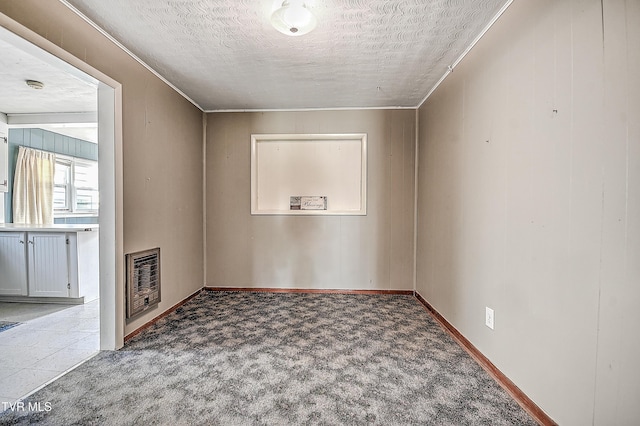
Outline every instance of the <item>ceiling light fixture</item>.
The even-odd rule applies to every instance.
[[[27,86],[31,87],[31,88],[39,90],[44,88],[44,84],[42,82],[34,80],[26,80],[26,82]]]
[[[271,17],[271,22],[275,29],[284,34],[291,36],[300,36],[309,33],[316,27],[317,19],[307,7],[303,0],[285,0],[280,8],[274,11]]]

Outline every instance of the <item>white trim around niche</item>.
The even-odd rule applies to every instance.
[[[367,215],[367,133],[362,133],[330,134],[251,134],[251,215]],[[302,208],[294,208],[294,198],[302,198]],[[322,199],[325,203],[323,208]]]

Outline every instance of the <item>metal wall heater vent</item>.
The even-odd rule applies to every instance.
[[[132,318],[157,305],[161,300],[160,259],[160,248],[152,249],[126,255],[127,275],[127,318]]]

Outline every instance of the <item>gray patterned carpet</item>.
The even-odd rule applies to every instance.
[[[24,404],[50,404],[50,411],[5,411],[0,417],[0,424],[107,425],[272,425],[312,424],[316,425],[536,425],[531,418],[448,336],[412,296],[221,292],[204,292],[133,339],[122,350],[104,352],[28,398]]]

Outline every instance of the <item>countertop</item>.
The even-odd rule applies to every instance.
[[[5,224],[0,224],[0,232],[4,231],[11,232],[32,232],[36,231],[41,232],[87,232],[96,231],[100,228],[98,224],[62,224],[40,225],[31,225],[7,223]]]

